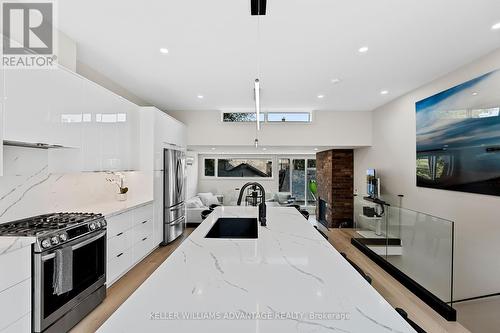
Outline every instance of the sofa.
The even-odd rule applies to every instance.
[[[220,203],[216,196],[212,193],[208,192],[209,193],[199,193],[195,196],[187,200],[186,201],[186,222],[191,223],[198,224],[202,222],[201,213],[206,210],[209,210],[211,205],[220,205]]]

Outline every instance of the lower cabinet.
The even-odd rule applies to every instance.
[[[132,210],[107,218],[108,226],[107,261],[107,286],[109,287],[135,265],[151,252],[155,248],[157,244],[154,240],[153,211],[153,204],[148,204]]]
[[[4,329],[0,331],[2,333],[20,333],[24,332],[28,333],[31,332],[31,323],[32,319],[31,312],[30,312],[10,325]]]
[[[31,245],[24,248],[9,252],[0,256],[0,304],[3,305],[0,320],[0,333],[9,332],[31,332],[31,291],[32,287],[31,282]],[[8,269],[13,266],[17,269]]]

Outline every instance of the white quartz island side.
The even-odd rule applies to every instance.
[[[267,227],[258,226],[258,239],[210,239],[205,236],[218,217],[257,217],[257,209],[252,207],[218,207],[102,326],[99,332],[239,332],[356,332],[363,333],[386,332],[415,332],[396,312],[294,208],[267,208]]]

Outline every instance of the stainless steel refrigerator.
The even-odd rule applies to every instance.
[[[186,181],[185,170],[186,166],[185,161],[185,153],[181,151],[169,149],[164,149],[164,164],[163,205],[163,240],[162,245],[166,245],[174,240],[182,234],[185,228],[186,219],[185,214],[185,186]]]

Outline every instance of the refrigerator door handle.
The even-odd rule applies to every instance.
[[[185,218],[185,216],[182,216],[177,219],[173,221],[168,223],[170,227],[171,226],[176,225],[182,222],[183,222],[183,221]]]

